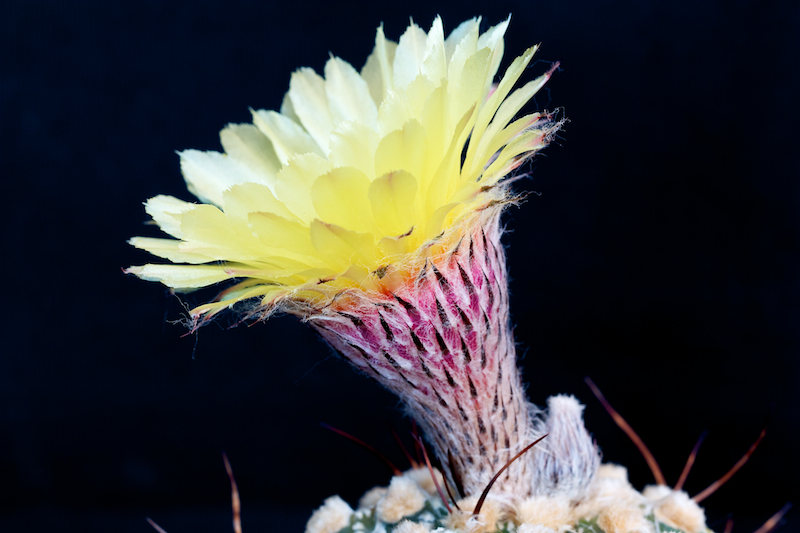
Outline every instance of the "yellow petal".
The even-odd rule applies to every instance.
[[[220,265],[193,265],[189,266],[179,265],[166,265],[146,264],[148,265],[130,267],[125,271],[148,281],[157,281],[175,289],[194,289],[214,284],[231,278],[232,276],[226,272],[225,267]]]
[[[404,170],[400,170],[383,175],[372,182],[369,187],[369,198],[374,219],[381,230],[388,235],[398,236],[406,233],[416,225],[416,209],[417,181],[413,176]]]
[[[507,70],[497,88],[487,102],[480,110],[472,133],[472,137],[463,166],[464,170],[469,173],[477,172],[482,162],[475,158],[479,142],[484,133],[489,122],[499,106],[529,63],[537,48],[531,47],[523,55],[515,59]]]
[[[369,88],[371,95],[377,106],[384,100],[387,94],[393,87],[393,74],[392,67],[397,43],[386,39],[383,30],[382,23],[378,28],[376,33],[375,48],[368,58],[361,72],[361,76],[366,82]]]
[[[344,272],[352,265],[357,265],[367,268],[373,267],[377,258],[372,235],[350,231],[336,225],[314,220],[311,225],[310,229],[312,241],[316,250],[336,271]]]
[[[437,15],[427,35],[425,55],[420,68],[420,73],[425,76],[437,86],[441,83],[442,79],[446,77],[447,73],[446,54],[445,50],[444,35],[441,18]]]
[[[378,145],[378,136],[374,129],[359,122],[347,121],[338,125],[331,136],[330,149],[330,160],[334,167],[356,167],[370,179],[375,178],[375,152]]]
[[[234,219],[242,223],[247,223],[249,213],[264,211],[272,212],[284,218],[299,222],[299,218],[287,208],[286,204],[277,199],[267,186],[251,183],[244,183],[232,187],[223,194],[223,209],[227,217]]]
[[[500,131],[506,127],[520,109],[533,97],[549,78],[550,74],[546,74],[526,84],[509,95],[502,103],[498,109],[491,123],[487,128],[480,141],[476,151],[476,155],[479,159],[490,157],[495,151],[487,150],[487,146]]]
[[[152,238],[142,237],[133,237],[127,242],[137,248],[145,250],[154,255],[178,263],[200,264],[212,262],[214,259],[205,255],[185,252],[181,251],[179,248],[181,241],[169,239]]]
[[[467,110],[482,102],[484,90],[484,82],[490,59],[490,51],[485,48],[468,57],[462,69],[460,78],[449,78],[455,83],[448,83],[448,89],[450,96],[450,106],[451,120],[459,120]]]
[[[369,180],[360,170],[350,167],[343,167],[334,169],[316,180],[311,189],[311,197],[316,211],[320,218],[326,222],[338,225],[350,230],[361,232],[375,231],[375,223],[369,206],[368,191],[370,184]]]
[[[412,21],[400,39],[395,54],[393,65],[393,85],[396,90],[404,89],[417,77],[420,71],[420,67],[425,55],[427,40],[427,35],[421,28]]]
[[[239,160],[214,151],[205,152],[194,150],[187,150],[179,153],[181,160],[181,169],[190,192],[206,203],[221,205],[223,192],[233,185],[246,182],[267,183],[267,176],[256,173]]]
[[[252,124],[229,124],[220,133],[220,141],[227,155],[242,162],[254,172],[261,175],[264,183],[272,183],[277,172],[280,168],[280,163],[269,139]]]
[[[296,71],[291,75],[290,88],[288,94],[294,111],[300,119],[303,126],[313,138],[325,154],[328,154],[329,136],[335,125],[328,104],[328,97],[326,93],[325,80],[311,69],[306,67]]]
[[[243,234],[236,231],[226,216],[217,207],[209,205],[199,205],[181,216],[181,228],[184,234],[184,241],[180,247],[181,251],[190,253],[207,255],[215,260],[236,261],[258,260],[260,254],[258,247],[258,241],[250,234]]]
[[[323,157],[326,156],[321,148],[301,126],[282,114],[272,111],[261,110],[252,112],[254,124],[269,138],[281,163],[285,165],[292,157],[299,154],[314,153]]]
[[[422,177],[427,160],[428,139],[425,130],[417,120],[410,120],[399,129],[388,134],[380,142],[375,153],[375,175],[380,176],[398,170],[404,170],[417,177]]]
[[[291,251],[314,257],[315,251],[311,240],[309,227],[287,219],[274,213],[264,212],[250,213],[248,219],[254,235],[267,246]]]
[[[457,47],[468,38],[471,40],[474,34],[474,44],[467,55],[470,55],[477,50],[477,42],[481,17],[476,17],[463,22],[452,31],[445,40],[446,59],[451,67]],[[452,72],[449,70],[448,75],[452,78]],[[467,56],[463,57],[465,61]],[[460,62],[463,64],[463,60]]]
[[[498,70],[499,66],[504,50],[504,45],[503,38],[510,21],[510,15],[506,20],[494,26],[482,34],[479,39],[478,44],[479,49],[486,47],[492,51],[486,89],[488,90]]]
[[[543,147],[545,143],[545,133],[539,130],[531,130],[523,133],[506,145],[493,163],[482,173],[488,178],[480,181],[486,185],[491,185],[505,174],[497,173],[500,169],[508,164],[510,160],[521,154],[534,151]]]
[[[325,64],[325,88],[332,117],[335,125],[347,120],[353,120],[361,123],[373,129],[377,128],[377,107],[371,96],[367,84],[350,64],[337,57],[332,57]]]
[[[172,236],[178,238],[182,238],[183,233],[180,229],[180,214],[191,209],[197,205],[166,195],[158,195],[145,202],[145,210],[153,219],[163,231]]]
[[[331,163],[316,154],[304,154],[293,158],[278,174],[275,189],[275,196],[287,205],[291,205],[293,213],[303,221],[307,223],[317,217],[310,194],[311,186],[317,177],[330,171],[332,167]]]

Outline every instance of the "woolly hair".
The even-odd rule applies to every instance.
[[[646,486],[642,493],[645,497],[653,501],[655,516],[672,526],[679,528],[689,533],[700,533],[705,531],[706,523],[704,510],[684,491],[671,489],[665,486]]]
[[[427,533],[431,530],[424,525],[420,523],[413,522],[409,520],[405,520],[396,525],[398,526],[393,529],[393,533]]]
[[[308,522],[306,528],[305,533],[335,533],[347,526],[352,515],[353,511],[349,505],[338,496],[333,496],[326,499],[321,507],[314,512]]]
[[[399,285],[393,293],[380,294],[357,291],[346,293],[332,305],[308,317],[308,321],[342,357],[402,398],[410,415],[418,421],[442,465],[449,466],[448,479],[463,497],[480,493],[494,474],[515,454],[534,439],[533,417],[538,410],[526,400],[515,356],[515,346],[509,320],[509,306],[504,249],[500,242],[501,230],[498,222],[503,204],[494,204],[478,212],[442,240],[454,244],[441,247],[441,253],[430,255],[416,272],[412,282]],[[514,461],[495,484],[492,494],[507,493],[523,498],[531,493],[534,475],[527,460]]]
[[[534,490],[536,494],[554,496],[561,495],[576,499],[583,493],[593,480],[601,462],[600,452],[585,428],[582,417],[584,407],[573,396],[559,395],[547,398],[548,407],[547,416],[539,429],[539,433],[548,435],[541,445],[532,450],[535,475]]]
[[[389,523],[395,523],[407,516],[414,514],[422,509],[426,500],[426,496],[417,484],[410,478],[401,476],[397,476],[392,478],[387,492],[377,503],[375,508],[377,516],[384,522]]]

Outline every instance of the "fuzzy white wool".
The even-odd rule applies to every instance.
[[[627,481],[627,468],[614,464],[604,464],[599,467],[596,477],[586,490],[585,496],[574,509],[576,519],[586,518],[590,519],[596,517],[601,510],[613,504],[622,504],[635,507],[646,503],[646,499]]]
[[[516,513],[517,521],[524,524],[537,525],[542,525],[557,531],[565,526],[571,525],[574,521],[572,507],[572,502],[565,496],[534,496],[526,499],[517,506]]]
[[[381,520],[387,523],[395,523],[405,517],[413,514],[421,510],[424,506],[426,499],[424,494],[417,484],[411,479],[401,476],[397,476],[392,478],[386,494],[378,502],[376,506],[376,513]]]
[[[393,533],[429,533],[430,531],[429,527],[421,523],[412,522],[408,520],[403,520],[405,521],[400,522],[397,527],[393,529]]]
[[[359,509],[373,509],[379,500],[385,496],[388,490],[386,487],[377,486],[367,491],[360,499],[358,503]]]
[[[533,465],[535,470],[534,485],[534,494],[545,495],[563,495],[576,500],[583,494],[594,478],[600,463],[600,454],[590,435],[585,428],[582,415],[584,407],[572,396],[558,395],[548,398],[547,417],[538,429],[541,434],[547,433],[548,437],[533,452]]]
[[[656,517],[670,525],[681,529],[689,533],[699,533],[706,530],[706,523],[704,510],[683,491],[676,491],[664,486],[646,486],[642,494],[653,502]]]
[[[438,491],[430,472],[427,468],[418,468],[405,471],[402,476],[412,479],[421,488],[430,495],[438,497]],[[442,474],[436,468],[433,471],[436,477],[440,487],[444,487],[444,482]]]
[[[535,525],[531,524],[525,523],[520,525],[517,529],[517,533],[556,533],[555,530],[546,526],[538,524]]]
[[[621,503],[616,503],[605,508],[600,512],[597,522],[601,529],[606,533],[653,533],[654,529],[654,525],[646,519],[642,511],[638,506]]]
[[[321,507],[314,511],[306,526],[305,533],[335,533],[348,525],[350,518],[353,513],[352,508],[343,500],[338,496],[333,496],[326,499]]]
[[[462,511],[454,510],[450,516],[446,519],[445,524],[449,529],[465,531],[469,533],[478,533],[491,532],[496,530],[496,525],[503,515],[503,509],[500,503],[491,497],[484,500],[478,516],[473,516],[473,512],[478,502],[478,497],[472,496],[458,501],[458,506]]]

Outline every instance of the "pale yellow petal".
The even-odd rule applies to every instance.
[[[379,141],[377,133],[370,127],[358,122],[347,121],[337,126],[331,136],[331,152],[329,158],[334,167],[343,167],[348,166],[357,168],[370,179],[374,179],[375,159],[375,153]]]
[[[482,157],[488,160],[489,156],[496,154],[508,143],[526,130],[534,128],[541,120],[541,116],[538,112],[525,116],[515,121],[500,132],[491,137],[485,134],[484,138],[489,140],[488,145],[481,151]],[[476,178],[476,174],[469,174],[465,172],[461,175],[461,185],[470,181],[474,182]]]
[[[475,34],[475,43],[477,46],[477,40],[481,18],[482,17],[478,17],[467,20],[461,23],[449,34],[445,40],[446,58],[449,64],[453,58],[456,49],[462,42],[466,38],[471,34]],[[476,49],[474,47],[470,53],[474,53]]]
[[[281,165],[269,139],[252,124],[229,124],[220,133],[221,144],[227,155],[242,162],[257,174],[261,175],[263,183],[274,183],[274,178]]]
[[[172,236],[178,238],[182,238],[183,233],[180,229],[180,214],[191,209],[197,205],[168,195],[159,195],[150,199],[144,204],[146,213],[151,216],[156,223],[163,231]]]
[[[427,35],[425,55],[420,68],[420,73],[425,76],[437,86],[441,83],[442,79],[446,77],[447,73],[446,53],[444,39],[444,32],[441,19],[438,15],[434,21]]]
[[[480,141],[476,153],[476,157],[481,158],[485,158],[492,155],[495,151],[487,151],[487,147],[501,130],[506,127],[516,114],[538,91],[546,82],[551,75],[545,74],[521,87],[510,94],[502,103],[498,109],[491,123],[487,128]]]
[[[337,57],[332,57],[325,64],[325,89],[332,118],[335,126],[344,121],[349,120],[357,121],[373,129],[377,129],[377,120],[378,112],[377,107],[371,96],[366,82],[350,64]]]
[[[286,204],[277,199],[268,187],[260,184],[246,183],[233,186],[223,194],[223,210],[229,219],[234,219],[242,223],[247,223],[249,213],[264,211],[271,212],[289,220],[300,221],[298,217],[287,208]]]
[[[473,113],[469,110],[461,119],[454,130],[449,147],[441,158],[433,159],[438,166],[426,172],[426,179],[421,181],[420,188],[424,192],[423,199],[424,217],[426,218],[432,215],[438,207],[448,202],[454,191],[455,186],[459,183],[460,165],[460,158],[463,147],[470,132],[468,128],[472,121]]]
[[[448,79],[453,83],[458,83],[462,78],[462,74],[467,60],[477,52],[477,45],[479,37],[479,32],[478,23],[474,18],[472,21],[468,21],[459,26],[448,38],[446,42],[446,49],[453,47],[452,51],[448,51]]]
[[[224,191],[233,185],[246,182],[267,183],[266,176],[260,175],[238,160],[213,151],[205,152],[194,150],[186,150],[179,153],[181,169],[190,192],[206,203],[221,205]]]
[[[181,251],[179,248],[181,241],[168,239],[141,237],[133,237],[128,242],[135,247],[139,249],[145,250],[152,254],[170,261],[178,263],[200,264],[212,262],[214,259],[202,254],[189,253]]]
[[[254,235],[267,246],[291,251],[313,257],[315,252],[311,239],[309,227],[295,221],[289,220],[274,213],[264,212],[249,213],[248,219]]]
[[[490,51],[485,48],[468,57],[462,69],[460,78],[451,78],[452,83],[447,84],[450,95],[450,108],[451,120],[459,120],[467,110],[473,108],[482,101],[484,92],[484,82],[488,68],[490,57]]]
[[[326,155],[305,129],[284,115],[273,111],[260,110],[253,112],[253,122],[270,140],[280,161],[284,165],[295,155],[310,153],[314,153],[323,157]]]
[[[225,267],[220,265],[168,265],[146,264],[148,265],[130,267],[125,271],[148,281],[157,281],[175,289],[194,289],[214,284],[232,278],[226,271]]]
[[[302,122],[295,112],[289,93],[287,92],[284,96],[282,100],[280,110],[280,114],[281,114],[298,124],[301,124]]]
[[[532,58],[537,48],[531,47],[523,55],[515,59],[507,70],[497,88],[479,112],[473,131],[471,140],[463,167],[465,172],[470,173],[478,172],[481,164],[475,157],[480,140],[484,133],[489,122],[494,115],[500,104],[505,98]]]
[[[358,169],[351,167],[342,167],[334,169],[316,180],[311,189],[311,196],[316,212],[323,221],[341,226],[349,230],[360,232],[370,232],[376,230],[375,222],[372,216],[368,194],[370,180]]]
[[[354,232],[333,224],[326,223],[315,219],[311,225],[310,229],[312,241],[319,255],[337,271],[344,272],[352,265],[357,265],[365,268],[369,268],[376,264],[377,255],[374,245],[374,238],[371,234]]]
[[[526,152],[532,152],[545,146],[545,136],[543,132],[539,130],[531,130],[523,133],[508,143],[495,160],[484,172],[485,179],[480,181],[486,185],[492,185],[505,174],[497,172],[517,156]]]
[[[401,37],[396,50],[393,65],[393,86],[397,90],[406,88],[419,74],[421,65],[425,55],[427,40],[427,35],[419,26],[412,22]]]
[[[311,69],[306,67],[296,71],[291,75],[290,88],[288,94],[294,111],[299,118],[303,126],[313,138],[326,155],[328,151],[330,134],[334,126],[334,121],[329,108],[324,79]]]
[[[494,26],[482,34],[479,39],[478,44],[479,49],[486,47],[492,51],[489,72],[486,90],[492,82],[498,70],[499,66],[504,50],[504,43],[503,38],[510,22],[510,15],[506,20]]]
[[[236,261],[249,261],[258,259],[260,255],[257,239],[250,234],[243,234],[236,231],[227,217],[217,207],[209,205],[198,205],[193,209],[181,215],[181,228],[184,234],[184,240],[180,247],[181,251],[190,253],[206,255],[215,260]]]
[[[378,126],[377,132],[381,137],[393,131],[401,128],[408,120],[419,120],[421,113],[426,102],[436,87],[427,77],[418,75],[405,89],[390,93],[379,109]]]
[[[447,80],[444,80],[442,85],[435,89],[426,102],[421,114],[422,120],[422,125],[425,130],[428,140],[428,157],[432,160],[439,160],[447,150],[452,140],[453,132],[449,112],[449,97],[447,89]]]
[[[400,170],[383,175],[372,182],[369,187],[369,198],[374,219],[381,230],[387,235],[396,236],[406,234],[417,224],[416,217],[417,180],[407,172]]]
[[[379,106],[393,86],[393,71],[392,67],[397,43],[386,39],[383,30],[382,23],[378,28],[376,34],[375,47],[361,71],[361,75],[368,85],[371,95],[375,103]]]
[[[310,194],[311,186],[317,177],[330,171],[332,166],[329,161],[315,154],[305,154],[294,158],[278,173],[275,191],[276,197],[287,205],[291,207],[292,212],[303,221],[307,223],[317,217]]]
[[[375,154],[375,175],[380,176],[398,170],[404,170],[417,177],[421,177],[427,162],[428,139],[425,130],[418,121],[413,120],[406,123],[403,127],[388,134],[380,141]]]
[[[430,239],[435,237],[441,233],[444,229],[444,221],[450,212],[460,204],[456,203],[450,203],[437,208],[429,217],[426,221],[425,236],[426,239]]]

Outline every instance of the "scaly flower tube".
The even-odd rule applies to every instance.
[[[324,77],[307,68],[293,74],[280,112],[253,111],[253,124],[228,125],[220,134],[224,153],[188,150],[181,153],[181,167],[190,191],[204,203],[192,203],[160,195],[146,202],[146,211],[170,238],[134,237],[130,244],[175,263],[131,267],[126,271],[181,291],[236,280],[213,301],[191,310],[196,326],[225,309],[239,310],[248,317],[265,318],[277,309],[303,317],[346,360],[400,396],[434,448],[451,484],[463,496],[477,496],[500,468],[527,444],[549,431],[545,447],[512,463],[491,490],[514,501],[539,494],[580,495],[592,480],[599,463],[597,450],[583,426],[580,405],[571,397],[557,402],[548,421],[537,420],[539,410],[527,401],[516,364],[514,340],[510,326],[506,267],[499,218],[504,206],[513,201],[507,178],[550,140],[561,124],[549,114],[537,112],[514,118],[546,82],[555,68],[514,90],[537,48],[533,47],[514,60],[495,86],[508,20],[480,34],[478,19],[463,22],[446,39],[439,17],[427,33],[412,23],[397,43],[387,40],[379,27],[373,51],[360,73],[336,56],[325,64]]]

